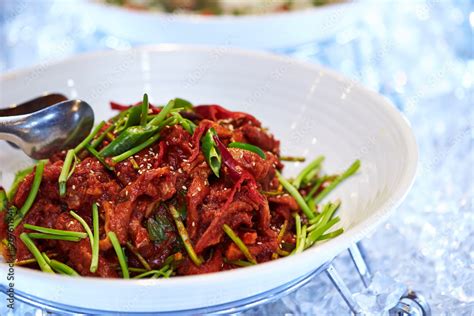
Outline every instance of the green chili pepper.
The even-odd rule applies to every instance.
[[[115,156],[125,152],[130,149],[142,143],[152,136],[158,129],[158,126],[150,126],[148,125],[144,127],[142,126],[133,126],[129,127],[125,130],[107,146],[100,152],[100,156],[106,157]]]
[[[0,187],[0,212],[7,210],[8,202],[8,200],[6,192],[3,187]]]
[[[193,104],[190,102],[184,99],[180,98],[175,98],[175,107],[182,108],[188,110],[193,108]]]
[[[266,155],[262,149],[257,146],[252,145],[250,144],[237,142],[233,142],[228,145],[229,148],[238,148],[250,151],[255,153],[261,157],[262,159],[266,159]]]
[[[9,202],[13,199],[20,184],[25,178],[25,177],[33,171],[34,167],[35,166],[31,166],[27,168],[19,171],[15,174],[15,175],[13,183],[8,193],[7,194]]]
[[[213,137],[215,135],[217,135],[216,131],[211,127],[202,138],[201,141],[202,146],[202,150],[210,168],[218,178],[220,170],[222,161],[221,155],[219,153],[216,148],[217,147]]]
[[[129,127],[134,126],[140,125],[141,121],[142,111],[142,103],[138,105],[134,106],[129,110],[127,118],[125,125],[120,130],[124,130]]]

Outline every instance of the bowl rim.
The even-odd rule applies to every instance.
[[[89,5],[102,9],[114,10],[116,12],[132,14],[138,16],[145,17],[152,17],[164,19],[172,19],[180,22],[197,23],[202,23],[225,22],[235,23],[253,21],[257,20],[290,17],[294,16],[312,14],[330,10],[335,10],[352,5],[360,4],[360,2],[356,0],[344,0],[340,2],[327,4],[322,6],[316,6],[288,11],[276,12],[271,12],[260,14],[254,14],[232,15],[228,14],[218,15],[207,15],[191,13],[187,13],[179,14],[163,12],[158,10],[148,10],[130,9],[117,5],[109,4],[99,0],[83,0]]]
[[[225,54],[231,54],[237,57],[249,57],[255,59],[265,59],[280,62],[292,63],[312,71],[322,72],[338,81],[350,83],[353,89],[357,89],[366,94],[368,98],[373,99],[395,123],[407,149],[406,168],[395,189],[386,201],[372,212],[374,213],[350,228],[341,235],[295,255],[278,259],[248,267],[206,274],[175,277],[167,279],[143,279],[139,280],[92,277],[74,278],[57,274],[53,275],[36,270],[16,266],[14,270],[19,272],[27,278],[33,278],[39,281],[55,281],[61,283],[65,286],[82,284],[90,286],[95,283],[103,285],[124,287],[169,285],[180,286],[195,285],[199,283],[204,286],[214,282],[218,282],[223,278],[239,279],[244,278],[252,273],[256,275],[272,268],[275,270],[296,260],[309,260],[315,251],[326,251],[330,253],[329,249],[336,248],[338,254],[373,231],[388,218],[403,201],[410,190],[415,180],[418,166],[418,148],[414,134],[406,117],[400,112],[383,96],[342,75],[335,71],[318,64],[268,52],[252,50],[219,45],[193,45],[171,44],[152,45],[139,46],[125,50],[102,50],[80,54],[64,59],[48,63],[46,67],[60,67],[72,62],[77,62],[131,52],[140,53],[148,52],[155,53],[186,52],[210,52],[220,48],[226,48]],[[44,69],[44,65],[39,64],[34,66],[11,71],[0,75],[0,87],[2,82],[20,77],[39,69]],[[0,269],[7,269],[9,264],[1,261]],[[0,284],[7,282],[2,280]]]

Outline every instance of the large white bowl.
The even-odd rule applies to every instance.
[[[318,40],[327,39],[355,22],[364,16],[364,5],[361,0],[355,1],[349,1],[317,7],[287,12],[236,16],[225,15],[221,16],[206,16],[186,14],[171,14],[154,11],[134,10],[105,3],[99,0],[83,0],[82,8],[84,13],[102,30],[110,34],[133,41],[144,43],[163,43],[223,45],[251,48],[271,49],[288,48]]]
[[[232,302],[268,291],[310,273],[380,225],[403,199],[414,179],[417,163],[417,145],[408,123],[396,109],[382,97],[335,73],[319,66],[269,54],[215,47],[169,46],[144,47],[122,52],[114,51],[88,54],[57,63],[44,65],[0,76],[0,104],[6,105],[28,99],[46,91],[66,93],[69,97],[85,99],[93,106],[98,120],[111,117],[108,101],[135,102],[146,91],[156,103],[178,96],[200,103],[217,103],[233,109],[253,113],[282,141],[283,154],[311,156],[326,155],[325,169],[329,172],[343,171],[355,158],[361,158],[362,164],[360,172],[337,189],[329,198],[339,197],[342,201],[340,216],[346,232],[337,238],[316,246],[300,254],[271,262],[232,271],[203,275],[154,280],[130,280],[62,277],[19,267],[15,268],[15,290],[35,297],[62,304],[101,310],[145,312],[187,310]],[[3,143],[0,147],[0,164],[5,184],[10,181],[13,172],[29,163],[24,155]],[[287,175],[295,173],[302,165],[289,162],[284,170]],[[0,275],[5,275],[8,266],[2,262]],[[2,277],[1,282],[5,286],[6,279]]]

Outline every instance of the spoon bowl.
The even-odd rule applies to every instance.
[[[44,159],[59,151],[72,148],[78,144],[88,135],[92,128],[94,123],[94,113],[90,105],[83,101],[79,100],[67,100],[50,106],[28,114],[13,115],[7,116],[0,116],[0,139],[4,139],[16,145],[29,156],[34,159]]]

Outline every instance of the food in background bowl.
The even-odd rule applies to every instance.
[[[109,120],[101,122],[81,144],[66,152],[59,152],[47,161],[39,161],[36,166],[19,173],[9,193],[0,188],[1,208],[0,233],[7,246],[3,252],[8,262],[52,273],[87,276],[135,278],[154,278],[215,272],[256,264],[299,253],[313,245],[341,234],[343,229],[332,229],[339,219],[336,213],[341,201],[320,203],[336,186],[358,170],[360,162],[356,161],[340,175],[324,175],[321,171],[323,156],[312,161],[293,179],[285,179],[281,174],[284,161],[305,161],[303,157],[287,157],[280,155],[280,143],[252,114],[233,112],[217,105],[194,106],[188,101],[178,98],[172,100],[165,106],[151,106],[146,94],[141,102],[130,107],[111,102],[112,108],[121,112]]]
[[[275,1],[263,0],[103,0],[107,3],[118,5],[133,9],[146,10],[154,10],[173,13],[197,13],[207,15],[232,15],[255,14],[261,14],[294,10],[302,9],[334,3],[342,1],[326,0],[279,0]]]

